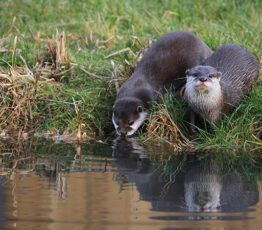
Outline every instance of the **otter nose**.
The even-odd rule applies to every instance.
[[[126,136],[127,132],[128,131],[121,131],[121,135],[124,136]]]
[[[128,126],[126,127],[122,127],[120,130],[121,135],[125,135],[123,136],[127,135],[128,132],[132,130],[132,128]]]
[[[125,136],[127,134],[127,130],[124,128],[120,128],[119,126],[118,131],[122,136]]]
[[[205,77],[201,77],[199,80],[202,82],[206,82],[207,80],[207,78]]]

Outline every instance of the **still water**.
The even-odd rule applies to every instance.
[[[174,154],[172,150],[157,144],[144,145],[134,139],[128,140],[115,140],[108,143],[78,144],[53,143],[46,140],[30,141],[26,143],[13,143],[1,142],[0,161],[0,229],[55,229],[60,230],[71,229],[76,230],[84,229],[101,230],[106,229],[123,230],[127,229],[144,230],[248,230],[261,230],[262,218],[261,185],[256,172],[238,164],[234,167],[225,166],[222,159],[214,158],[212,154],[190,153]]]

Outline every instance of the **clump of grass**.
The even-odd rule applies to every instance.
[[[161,98],[159,102],[154,103],[151,115],[150,115],[147,127],[146,133],[147,139],[161,138],[168,142],[177,148],[185,147],[190,146],[190,142],[187,137],[187,129],[183,121],[186,111],[186,107],[185,103],[181,101],[178,97],[175,97],[172,93],[168,92]]]
[[[0,114],[0,128],[9,131],[26,130],[31,129],[32,132],[37,126],[42,117],[42,116],[45,111],[41,111],[41,101],[47,101],[49,103],[48,107],[52,106],[50,102],[57,102],[47,94],[47,92],[42,89],[49,88],[55,88],[54,79],[61,81],[65,73],[73,68],[68,68],[70,60],[65,51],[65,36],[64,32],[59,34],[57,30],[56,38],[48,42],[48,51],[41,62],[40,59],[30,70],[25,59],[21,54],[21,51],[16,49],[17,45],[17,37],[14,38],[13,46],[12,49],[5,51],[11,54],[11,63],[5,62],[3,63],[8,67],[0,69],[0,86],[1,92],[0,105],[1,109]]]
[[[20,59],[24,62],[24,66],[18,66],[14,64],[15,53],[16,49],[17,41],[17,37],[15,37],[13,44],[13,49],[11,50],[12,56],[12,64],[7,63],[8,67],[8,73],[0,72],[0,93],[1,91],[0,104],[1,109],[0,116],[1,120],[0,123],[0,127],[3,128],[9,127],[9,129],[15,127],[19,126],[24,127],[28,125],[28,119],[32,118],[33,115],[32,108],[33,107],[31,99],[33,99],[35,95],[36,87],[38,80],[34,75],[27,65],[23,57],[20,54]]]
[[[1,92],[1,96],[0,103],[1,111],[0,115],[1,117],[1,121],[0,126],[3,128],[15,126],[17,127],[17,125],[27,126],[28,120],[30,118],[32,118],[33,114],[32,109],[33,105],[32,104],[32,100],[35,96],[36,87],[36,83],[37,79],[32,75],[27,73],[24,67],[15,67],[9,66],[9,73],[0,73],[1,85],[0,83]]]
[[[74,67],[73,65],[70,69],[70,59],[66,52],[66,37],[65,32],[59,33],[57,29],[56,32],[56,36],[51,40],[47,42],[47,51],[44,56],[42,60],[40,58],[38,54],[37,57],[37,62],[33,69],[34,69],[35,73],[40,74],[42,78],[43,77],[49,79],[53,79],[57,81],[62,81],[64,78],[66,73],[70,72]],[[39,38],[35,38],[35,40],[39,41]]]

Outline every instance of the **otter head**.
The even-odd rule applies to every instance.
[[[187,79],[184,92],[182,96],[188,103],[191,108],[196,112],[200,114],[203,118],[207,119],[213,122],[218,121],[221,115],[220,111],[223,101],[222,89],[220,84],[221,72],[219,72],[214,68],[210,66],[197,66],[193,68],[186,71]]]
[[[136,98],[129,97],[125,97],[116,101],[113,107],[113,110],[112,121],[116,130],[117,134],[120,135],[128,136],[134,134],[136,131],[142,124],[146,118],[147,114],[146,109],[144,103],[140,100]]]
[[[194,91],[200,94],[206,94],[210,92],[212,93],[213,92],[219,89],[220,91],[220,79],[222,75],[222,73],[218,71],[213,67],[209,66],[197,66],[195,67],[187,70],[186,73],[187,79],[186,88],[190,88],[190,91]]]
[[[219,211],[221,207],[222,180],[221,169],[215,162],[211,161],[201,161],[200,164],[196,164],[192,166],[190,170],[185,174],[184,189],[185,201],[189,211],[196,212],[196,211],[215,212]]]
[[[192,179],[187,180],[184,185],[185,193],[185,201],[189,211],[198,211],[215,212],[219,210],[221,206],[220,200],[221,198],[222,184],[221,179],[218,175],[212,174],[208,175],[203,175],[202,174],[200,179],[196,177],[201,175],[196,175],[195,175],[190,178]]]

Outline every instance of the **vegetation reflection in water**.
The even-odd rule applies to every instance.
[[[117,139],[108,144],[104,143],[86,144],[79,144],[53,143],[47,140],[10,143],[1,143],[1,169],[0,182],[3,187],[15,174],[25,174],[34,173],[39,176],[49,178],[56,188],[57,196],[66,199],[67,195],[67,174],[77,172],[110,172],[114,175],[113,180],[119,184],[121,193],[129,184],[135,185],[142,201],[151,202],[151,210],[160,213],[170,212],[170,215],[149,216],[148,219],[165,221],[170,220],[196,220],[200,221],[219,220],[229,220],[250,219],[240,213],[254,211],[252,207],[259,202],[259,193],[258,184],[261,178],[261,167],[259,167],[260,159],[251,158],[248,154],[214,153],[187,153],[175,154],[172,150],[158,144],[144,145],[134,139]],[[185,213],[174,217],[173,212]],[[232,213],[232,215],[225,215],[221,213]]]

